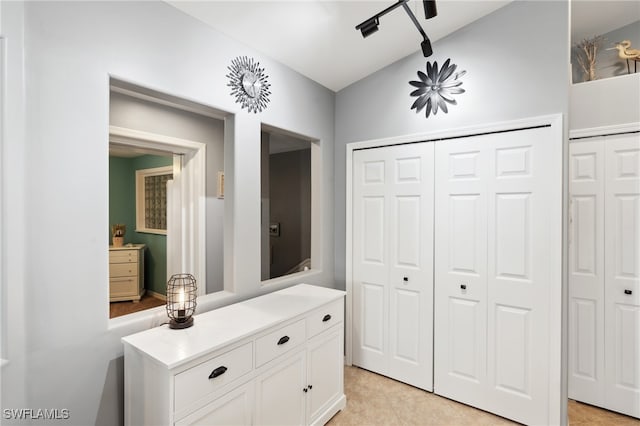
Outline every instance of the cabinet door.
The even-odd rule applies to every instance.
[[[253,416],[253,382],[250,382],[226,394],[203,408],[175,423],[176,426],[199,425],[213,426],[217,425],[224,426],[251,425]]]
[[[277,426],[305,424],[306,415],[305,410],[305,397],[308,392],[306,380],[306,351],[302,350],[295,355],[282,361],[269,369],[256,379],[256,425],[273,425]]]
[[[593,140],[572,142],[570,146],[569,179],[570,202],[569,213],[569,350],[568,356],[569,375],[569,398],[600,406],[604,403],[604,281],[605,277],[604,264],[604,141],[600,138]]]
[[[307,403],[308,423],[313,424],[318,417],[342,395],[343,389],[343,328],[341,323],[337,328],[326,332],[310,340],[307,352],[307,380],[308,384]]]
[[[606,374],[605,395],[607,408],[640,418],[640,137],[636,134],[624,136],[612,137],[606,141],[605,150],[606,165],[605,240],[605,327],[605,368]]]

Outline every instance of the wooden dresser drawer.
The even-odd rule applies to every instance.
[[[114,263],[109,265],[109,275],[111,278],[124,277],[132,277],[138,275],[138,263]]]
[[[307,335],[309,338],[343,321],[344,313],[342,300],[338,300],[311,313],[307,319]]]
[[[256,340],[256,368],[264,364],[304,342],[306,338],[306,323],[304,319],[283,327]]]
[[[137,263],[138,261],[138,250],[110,250],[109,262],[112,263],[130,263],[128,262]]]
[[[251,342],[246,344],[189,369],[175,376],[175,393],[174,400],[176,413],[180,412],[199,400],[213,393],[251,371],[253,367],[253,344]]]
[[[110,278],[110,297],[117,297],[137,295],[138,291],[138,278],[135,276],[131,277],[122,277]]]

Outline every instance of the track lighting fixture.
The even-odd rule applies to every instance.
[[[430,19],[436,16],[437,16],[437,9],[435,0],[423,0],[423,4],[425,13],[425,17],[426,19]]]
[[[390,6],[379,13],[357,25],[354,29],[361,31],[362,36],[365,38],[378,31],[380,17],[385,15],[400,6],[402,6],[422,36],[421,48],[424,56],[427,57],[433,53],[432,50],[431,43],[424,30],[407,4],[409,0],[398,0],[396,3]],[[435,17],[437,14],[435,0],[423,0],[423,4],[425,12],[425,18],[428,19]]]
[[[369,20],[364,22],[359,28],[361,32],[363,37],[365,38],[374,33],[378,31],[379,22],[378,18],[373,18]]]

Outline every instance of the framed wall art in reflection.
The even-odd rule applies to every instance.
[[[224,171],[218,171],[217,178],[217,197],[222,199],[223,197],[224,199]]]

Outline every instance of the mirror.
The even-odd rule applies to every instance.
[[[218,112],[210,108],[133,86],[127,83],[112,80],[110,93],[109,196],[109,296],[110,318],[116,317],[166,304],[166,282],[173,273],[191,273],[196,277],[199,295],[223,291],[224,200],[222,179],[224,175],[224,121]],[[197,231],[205,228],[207,233]]]
[[[263,281],[311,269],[311,210],[312,172],[311,167],[312,145],[311,141],[263,125],[261,136],[261,261],[261,277]]]
[[[640,58],[635,59],[625,59],[632,51],[640,52],[640,2],[630,1],[571,1],[571,49],[572,83],[577,83],[632,74],[640,71]],[[629,42],[629,46],[623,43],[625,40]]]

